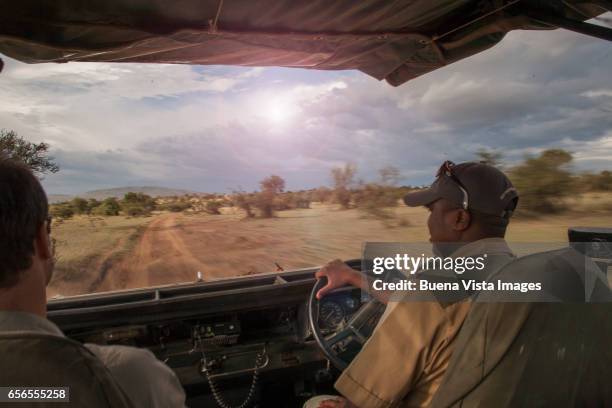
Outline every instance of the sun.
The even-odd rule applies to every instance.
[[[278,125],[290,122],[296,114],[298,110],[294,102],[286,98],[273,98],[263,104],[261,113],[270,122]]]

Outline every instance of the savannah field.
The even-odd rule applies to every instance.
[[[147,217],[132,217],[118,216],[108,217],[80,216],[54,224],[53,237],[56,241],[57,262],[54,277],[48,289],[48,298],[89,293],[189,282],[195,281],[198,270],[202,272],[204,280],[209,280],[275,271],[279,265],[286,270],[320,265],[334,258],[347,259],[360,257],[362,244],[366,241],[409,242],[426,242],[429,238],[426,225],[427,213],[426,209],[401,206],[391,209],[394,215],[392,220],[382,220],[368,216],[357,209],[340,210],[336,205],[313,202],[310,209],[295,209],[280,211],[272,218],[245,218],[243,212],[235,207],[223,208],[222,214],[157,212]],[[535,218],[514,217],[508,231],[507,238],[510,242],[566,243],[568,226],[612,226],[612,193],[587,193],[569,202],[570,210],[560,215],[548,215]]]

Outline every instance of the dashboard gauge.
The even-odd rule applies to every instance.
[[[357,309],[358,306],[358,302],[355,298],[351,297],[347,297],[345,300],[345,304],[348,309],[352,311],[353,310]]]
[[[337,303],[333,301],[323,301],[320,307],[319,321],[323,327],[333,329],[340,325],[343,320],[345,315],[342,306]]]

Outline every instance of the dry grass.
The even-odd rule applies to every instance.
[[[360,257],[363,243],[367,241],[408,242],[427,242],[429,238],[426,224],[428,212],[421,208],[396,207],[389,210],[394,214],[395,223],[366,217],[359,210],[339,210],[336,206],[314,203],[311,209],[298,209],[279,212],[277,217],[269,219],[244,219],[241,210],[224,209],[221,215],[193,214],[164,214],[149,218],[110,217],[92,224],[86,218],[71,220],[56,228],[54,235],[59,242],[58,250],[61,257],[49,296],[58,293],[66,295],[101,290],[113,290],[143,286],[177,283],[194,278],[198,270],[203,272],[205,279],[210,279],[274,271],[278,262],[285,270],[319,265],[335,258],[347,259]],[[572,213],[534,218],[517,218],[512,222],[508,232],[508,240],[514,242],[567,243],[567,226],[612,226],[612,193],[577,197]]]
[[[612,212],[612,193],[608,192],[589,192],[585,193],[581,193],[566,199],[565,201],[570,209],[574,208],[581,212],[589,213],[608,213]]]
[[[61,287],[63,293],[75,294],[91,287],[100,276],[101,270],[110,262],[116,260],[130,251],[136,243],[139,235],[152,218],[130,218],[121,216],[115,217],[87,217],[83,216],[54,223],[52,235],[56,242],[56,255],[57,261],[53,279],[48,290],[48,296],[52,297],[58,293],[57,288]]]

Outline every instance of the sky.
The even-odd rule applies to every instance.
[[[331,185],[330,170],[347,162],[357,165],[359,180],[374,181],[382,167],[395,166],[402,172],[401,184],[419,185],[431,182],[440,163],[447,159],[457,162],[475,159],[475,152],[482,148],[500,150],[508,167],[547,148],[565,148],[574,154],[573,168],[577,171],[612,169],[612,43],[565,31],[518,31],[509,33],[501,43],[491,49],[418,78],[396,88],[356,71],[318,71],[301,69],[108,63],[24,64],[3,56],[5,67],[0,76],[0,129],[13,130],[29,141],[50,143],[52,155],[61,168],[60,173],[44,176],[43,185],[49,194],[76,194],[91,190],[128,186],[160,186],[204,192],[228,193],[237,190],[254,191],[262,179],[274,173],[284,178],[289,191]]]

